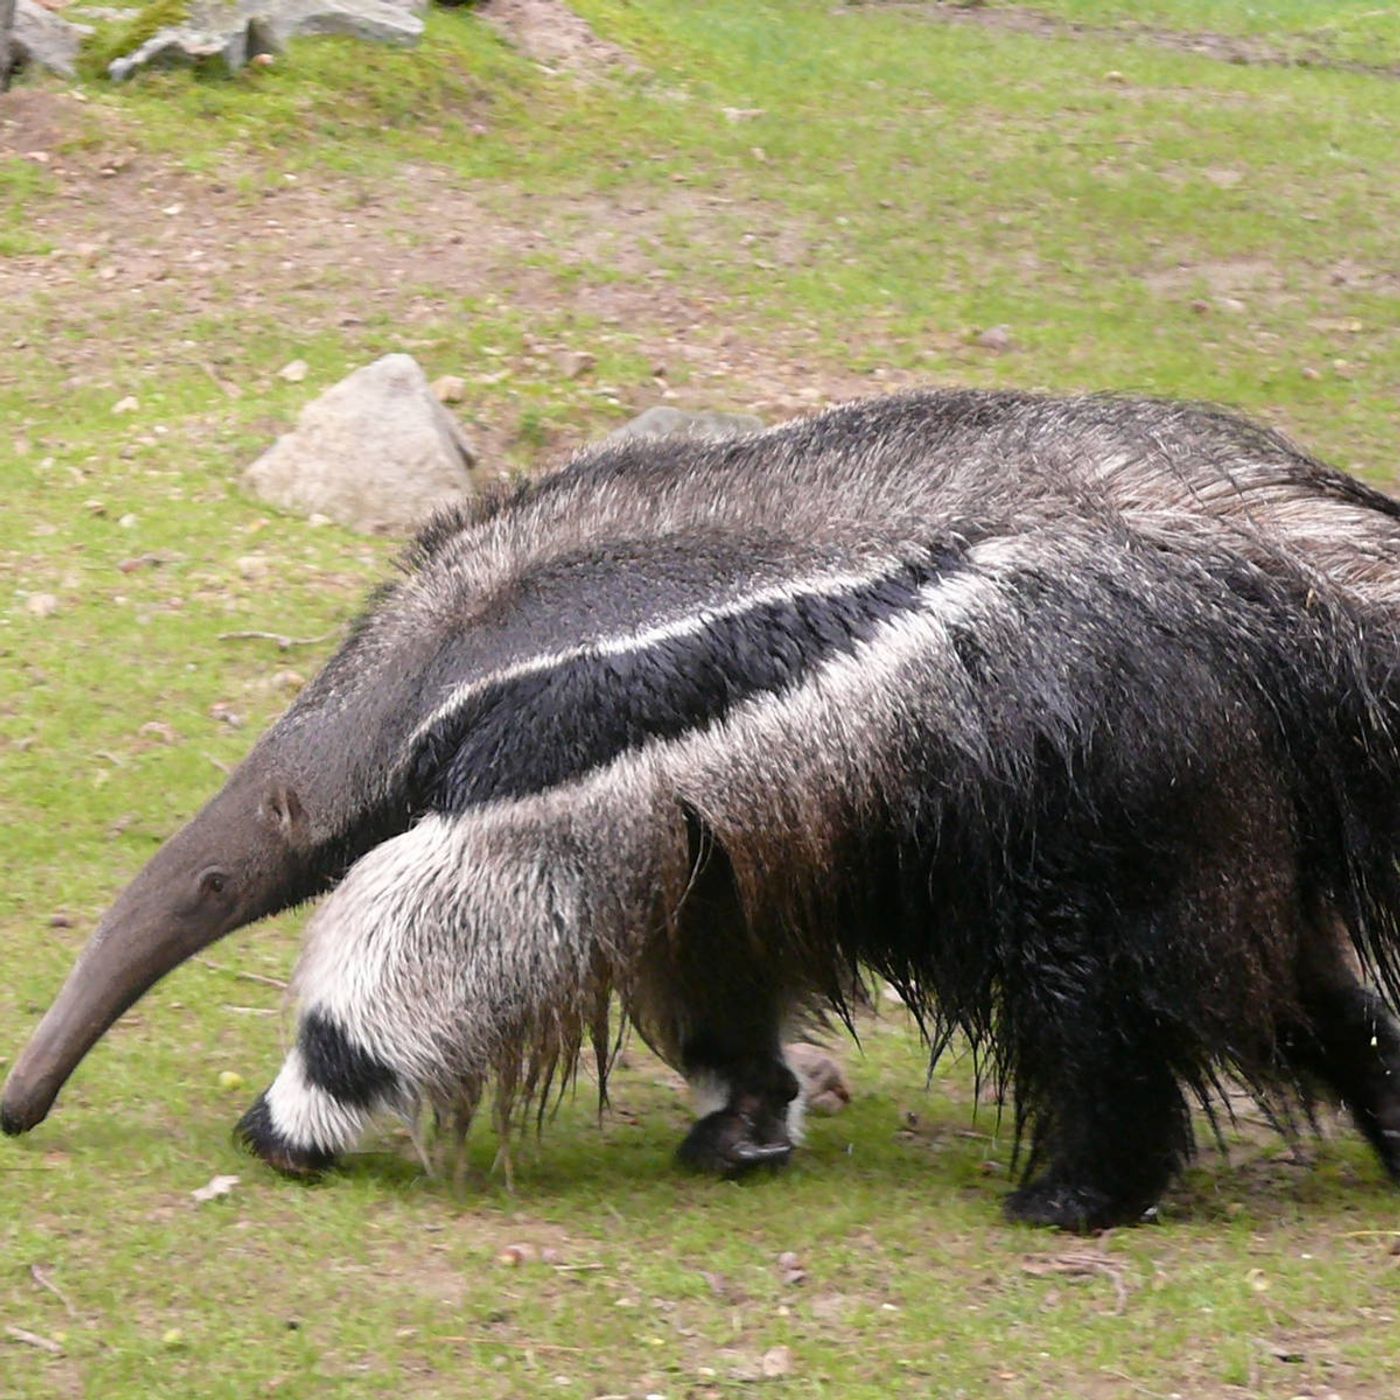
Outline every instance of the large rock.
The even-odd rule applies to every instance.
[[[259,54],[280,52],[291,38],[307,35],[341,35],[397,45],[415,45],[425,30],[421,14],[428,0],[194,0],[187,22],[161,30],[132,53],[114,60],[108,67],[109,76],[120,82],[141,67],[185,65],[217,57],[233,73]]]
[[[695,436],[711,438],[724,438],[762,430],[764,426],[763,420],[753,415],[724,413],[715,411],[686,411],[667,406],[654,406],[606,436],[603,442],[618,442],[640,436]]]
[[[7,58],[0,46],[0,72],[8,76],[9,68],[31,65],[44,68],[68,78],[75,77],[77,55],[82,38],[92,32],[90,27],[73,24],[52,13],[32,0],[17,0],[13,13],[13,29],[9,36],[10,51]]]
[[[16,0],[0,0],[0,92],[8,91],[12,74],[17,64],[12,38],[16,15]]]
[[[246,470],[245,481],[257,495],[275,505],[301,514],[319,514],[366,533],[403,533],[417,526],[434,510],[475,490],[467,470],[476,461],[470,445],[454,418],[439,404],[422,370],[410,356],[393,353],[351,374],[304,408],[295,427]]]

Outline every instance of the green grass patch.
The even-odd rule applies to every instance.
[[[1367,0],[1254,0],[1239,4],[1226,0],[1145,0],[1128,8],[1111,0],[1036,0],[1035,4],[999,6],[1008,11],[1023,9],[1064,18],[1073,23],[1120,28],[1148,25],[1180,34],[1192,33],[1257,39],[1276,47],[1282,59],[1302,62],[1329,60],[1375,66],[1400,63],[1400,13],[1391,5],[1376,5]]]
[[[238,474],[314,394],[372,356],[400,349],[468,383],[460,413],[496,470],[526,469],[662,397],[722,408],[908,381],[1145,391],[1234,402],[1381,483],[1393,483],[1400,360],[1400,84],[1360,73],[1221,61],[1133,38],[1134,23],[1224,33],[1383,63],[1394,57],[1391,12],[1368,5],[1044,4],[1040,10],[1116,33],[1021,33],[905,7],[806,0],[580,0],[575,8],[637,65],[591,78],[541,71],[468,11],[435,11],[415,52],[314,39],[239,77],[172,71],[86,87],[80,110],[57,82],[32,78],[10,107],[31,145],[55,118],[47,165],[20,147],[0,161],[0,482],[0,1057],[15,1054],[113,893],[211,792],[329,650],[393,548],[278,514],[243,494]],[[635,1048],[601,1125],[585,1091],[517,1163],[517,1195],[503,1191],[489,1132],[473,1142],[468,1191],[422,1177],[406,1139],[390,1130],[327,1185],[305,1191],[264,1174],[230,1146],[229,1126],[277,1064],[285,1031],[277,988],[295,958],[298,918],[252,928],[171,976],[99,1045],[38,1133],[0,1146],[0,1322],[59,1342],[57,1356],[0,1333],[0,1392],[24,1400],[53,1396],[667,1395],[1100,1397],[1130,1394],[1389,1396],[1394,1388],[1396,1196],[1349,1131],[1313,1148],[1306,1166],[1246,1123],[1227,1163],[1205,1150],[1152,1227],[1074,1243],[1003,1225],[1011,1145],[961,1063],[942,1064],[926,1093],[922,1052],[895,1008],[864,1028],[852,1109],[814,1124],[809,1148],[786,1176],[729,1187],[685,1179],[669,1163],[687,1113],[669,1077]],[[224,1171],[243,1178],[230,1197],[197,1207],[189,1192]],[[289,649],[225,634],[257,631],[317,641]],[[582,349],[596,362],[572,379],[560,356]],[[977,337],[1004,324],[1012,345],[998,354]],[[310,366],[301,385],[276,375],[294,357]]]

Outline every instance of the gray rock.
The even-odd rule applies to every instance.
[[[17,0],[13,17],[13,30],[9,37],[11,48],[9,61],[12,66],[35,65],[69,78],[75,77],[77,54],[82,38],[93,32],[90,27],[73,24],[50,12],[32,0]]]
[[[281,52],[290,38],[308,35],[341,35],[377,42],[410,46],[420,41],[424,28],[421,16],[428,0],[194,0],[188,22],[163,29],[132,53],[112,61],[107,72],[116,81],[124,80],[141,67],[190,64],[217,58],[232,73],[260,54]]]
[[[852,1099],[851,1087],[840,1061],[823,1047],[805,1042],[792,1042],[784,1046],[784,1056],[789,1066],[798,1077],[803,1104],[811,1111],[827,1114],[839,1113]]]
[[[654,406],[606,436],[603,442],[618,442],[641,436],[695,436],[711,438],[725,438],[762,430],[765,426],[761,418],[748,414],[735,414],[713,411],[685,411],[665,406]]]
[[[1014,340],[1007,326],[994,326],[980,333],[975,339],[974,344],[980,348],[987,349],[999,354],[1004,353],[1014,348]]]
[[[440,405],[419,365],[407,354],[391,354],[353,373],[302,409],[295,429],[281,438],[245,472],[246,485],[263,500],[297,513],[323,516],[366,533],[402,533],[415,527],[437,508],[474,492],[467,469],[475,464],[474,452],[455,419]]]
[[[16,14],[16,0],[0,0],[0,92],[8,91],[12,74],[17,64],[17,57],[12,40]]]

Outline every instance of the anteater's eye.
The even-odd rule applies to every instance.
[[[219,869],[208,869],[201,873],[198,883],[200,894],[217,895],[222,893],[227,886],[229,877],[225,872]]]

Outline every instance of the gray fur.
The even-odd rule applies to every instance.
[[[815,1013],[845,1010],[864,966],[896,982],[937,1044],[957,1027],[1009,1078],[1049,1168],[1016,1213],[1061,1224],[1111,1223],[1149,1205],[1190,1141],[1178,1085],[1204,1094],[1223,1067],[1268,1093],[1317,1075],[1346,1099],[1390,1168],[1400,1173],[1400,1096],[1369,1086],[1400,1068],[1400,1034],[1344,967],[1356,957],[1394,1000],[1400,978],[1400,886],[1393,857],[1400,800],[1400,511],[1266,430],[1211,409],[1139,400],[935,392],[861,403],[737,440],[641,439],[586,451],[558,474],[434,522],[343,647],[232,778],[227,793],[290,792],[299,840],[281,902],[330,889],[310,923],[296,979],[303,1028],[276,1084],[245,1120],[245,1137],[272,1162],[297,1171],[345,1151],[379,1110],[467,1118],[492,1084],[501,1128],[571,1075],[590,1038],[606,1064],[610,1001],[713,1100],[694,1160],[738,1164],[783,1156],[794,1081],[779,1048],[785,1027]],[[1115,1158],[1127,1118],[1145,1124],[1144,1164]],[[1362,1006],[1378,1027],[1373,1066],[1349,1029]],[[1158,1027],[1135,1061],[1106,1049]],[[176,840],[195,847],[224,797]]]

